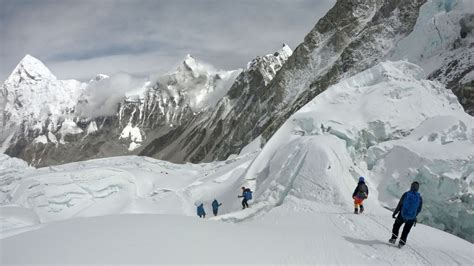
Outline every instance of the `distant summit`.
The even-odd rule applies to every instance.
[[[21,82],[26,81],[38,81],[47,79],[51,80],[56,78],[46,66],[39,60],[31,55],[27,54],[18,64],[12,72],[5,82],[8,84],[17,85]]]

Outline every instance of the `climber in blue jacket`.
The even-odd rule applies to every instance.
[[[215,198],[214,201],[212,203],[212,208],[214,216],[217,216],[218,212],[219,205],[220,206],[222,205],[222,203],[219,203]]]
[[[201,203],[197,208],[197,215],[201,218],[205,218],[206,213],[205,212],[203,205],[203,203]]]
[[[242,195],[238,196],[238,198],[243,198],[242,203],[243,208],[241,209],[249,208],[248,201],[252,199],[252,191],[248,188],[242,187]]]

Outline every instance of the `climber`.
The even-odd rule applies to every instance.
[[[206,213],[205,212],[203,205],[203,203],[201,203],[197,208],[197,215],[201,218],[205,218]]]
[[[242,203],[243,208],[241,209],[249,208],[248,201],[252,199],[252,191],[248,188],[242,187],[242,195],[238,196],[238,198],[243,198]]]
[[[363,202],[368,196],[368,188],[366,184],[365,185],[365,180],[363,176],[359,177],[359,181],[357,186],[354,191],[352,197],[354,200],[354,214],[363,213],[364,209]],[[359,210],[359,205],[360,207],[360,213]]]
[[[407,237],[412,227],[416,225],[417,219],[417,215],[421,212],[422,208],[422,198],[419,192],[419,183],[415,181],[411,185],[410,190],[404,193],[401,198],[395,210],[392,215],[395,220],[392,231],[392,235],[388,242],[395,244],[398,237],[400,226],[405,223],[399,243],[398,247],[401,248],[406,244]]]
[[[222,205],[222,203],[219,203],[215,198],[214,201],[212,203],[212,208],[214,216],[217,216],[218,212],[219,205],[220,206]]]

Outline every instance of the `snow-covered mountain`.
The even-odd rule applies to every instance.
[[[174,71],[150,80],[136,80],[132,77],[122,74],[110,77],[100,74],[86,84],[72,81],[58,81],[42,63],[30,56],[26,58],[37,63],[30,64],[31,72],[49,73],[50,81],[45,74],[41,85],[44,90],[35,90],[39,97],[32,97],[28,93],[35,86],[17,88],[10,80],[18,79],[16,69],[3,86],[5,92],[16,91],[20,97],[31,99],[28,105],[31,110],[18,105],[18,112],[31,113],[27,122],[9,114],[10,107],[15,100],[11,96],[1,98],[8,104],[5,108],[5,116],[10,117],[10,129],[1,136],[4,141],[3,148],[9,155],[22,158],[37,166],[51,165],[87,159],[138,153],[151,142],[147,149],[156,148],[155,139],[164,138],[177,142],[194,136],[175,134],[175,128],[194,128],[206,121],[213,124],[223,109],[230,110],[236,106],[227,100],[240,93],[246,94],[246,99],[251,98],[255,90],[266,85],[291,54],[291,49],[285,44],[278,52],[251,60],[245,70],[221,71],[198,61],[190,55],[186,56]],[[190,151],[197,149],[201,143],[192,142],[173,146],[175,150],[183,146],[188,152],[180,152],[169,155],[166,150],[159,150],[160,156],[166,155],[166,159],[180,162],[190,159],[195,161],[199,158]],[[48,97],[52,93],[62,96],[54,90],[75,90],[68,94],[68,101],[57,101],[57,97]],[[51,115],[40,111],[40,108],[51,106],[57,111]],[[252,91],[239,92],[242,86],[251,86]],[[79,84],[81,89],[68,88],[69,83]],[[35,82],[22,80],[22,84],[31,84]],[[239,104],[244,106],[249,103],[241,101]],[[54,123],[44,122],[54,118]],[[17,68],[21,68],[25,64],[21,62]]]
[[[57,131],[61,128],[61,124],[64,119],[70,117],[73,112],[79,97],[85,88],[85,84],[74,80],[58,80],[39,60],[27,54],[20,62],[2,86],[2,95],[1,100],[2,114],[0,122],[2,125],[2,129],[0,133],[0,143],[7,142],[12,138],[14,133],[20,134],[28,137],[30,141],[43,143],[48,142],[57,142],[56,137],[49,133]],[[3,143],[2,153],[9,144]],[[61,131],[66,134],[65,130]]]
[[[431,80],[437,80],[446,85],[447,88],[453,91],[468,114],[474,115],[474,99],[472,91],[473,84],[474,58],[474,6],[470,0],[457,0],[453,1],[437,0],[432,0],[423,5],[420,10],[420,15],[412,32],[405,38],[400,41],[393,50],[389,58],[393,60],[407,60],[420,66],[423,68],[423,76]]]
[[[195,162],[223,160],[229,156],[240,152],[242,148],[260,136],[262,144],[267,141],[289,116],[331,85],[346,77],[353,75],[384,60],[406,60],[420,65],[423,69],[422,76],[440,81],[455,93],[467,112],[471,112],[472,99],[473,39],[472,7],[467,0],[393,1],[378,0],[353,2],[339,1],[316,25],[294,52],[285,45],[278,52],[253,59],[243,71],[218,71],[188,55],[175,70],[166,75],[139,83],[133,82],[126,77],[121,78],[100,76],[89,83],[81,94],[73,115],[68,115],[74,106],[74,96],[70,96],[71,102],[56,106],[53,102],[33,106],[52,106],[62,114],[51,119],[57,120],[49,130],[44,122],[38,122],[35,130],[25,129],[19,130],[10,123],[4,122],[1,139],[7,154],[24,159],[34,165],[41,166],[116,155],[139,154],[176,162]],[[122,88],[109,98],[100,93],[108,88]],[[7,102],[11,106],[14,99],[2,97],[0,108]],[[3,86],[3,92],[13,90],[6,82]],[[64,130],[59,130],[64,120],[65,124]],[[3,119],[21,124],[14,119]],[[1,116],[6,117],[9,112],[4,112]]]
[[[384,60],[408,59],[417,63],[423,61],[424,77],[438,80],[454,91],[465,108],[469,112],[469,104],[472,100],[470,71],[474,65],[471,59],[473,50],[471,25],[468,19],[469,5],[468,1],[450,1],[446,0],[418,1],[338,1],[332,9],[322,18],[305,38],[304,42],[299,45],[269,83],[259,82],[258,71],[256,76],[257,82],[237,82],[222,101],[239,102],[230,106],[224,103],[214,116],[201,118],[202,122],[192,128],[180,128],[151,142],[140,154],[180,162],[187,161],[198,162],[203,161],[222,160],[233,154],[237,154],[246,145],[261,135],[264,144],[289,116],[331,85],[346,77],[353,75]],[[432,34],[425,34],[433,28],[433,22],[439,17],[448,17],[452,24],[443,33],[449,37],[440,45]],[[453,68],[453,63],[437,58],[463,58],[463,64],[459,64],[460,71],[450,72]],[[411,46],[426,47],[432,46],[433,52],[428,54],[425,49],[410,49]],[[458,90],[459,86],[452,87],[452,80],[460,80],[463,89]],[[435,69],[450,69],[440,74]],[[409,57],[403,51],[414,51]]]
[[[188,123],[199,113],[212,110],[217,101],[225,95],[241,70],[229,71],[219,71],[208,65],[198,62],[188,54],[174,71],[150,81],[136,80],[132,77],[122,74],[110,77],[101,73],[87,83],[70,80],[59,80],[38,60],[28,55],[18,65],[2,86],[2,133],[3,151],[10,155],[22,158],[37,166],[48,165],[99,157],[127,154],[140,146],[150,133],[150,137],[160,136],[173,127]]]
[[[258,113],[254,113],[256,109],[266,109],[264,94],[264,89],[275,76],[286,61],[291,56],[292,50],[284,43],[282,48],[274,53],[259,57],[251,61],[236,79],[226,96],[219,100],[212,112],[200,114],[194,119],[193,123],[182,125],[169,133],[151,141],[139,154],[178,162],[189,161],[193,162],[210,161],[220,158],[226,158],[231,154],[238,154],[242,147],[249,143],[254,139],[253,135],[240,129],[249,128],[256,130],[260,129]]]
[[[198,164],[175,164],[146,157],[132,156],[101,159],[36,169],[27,167],[18,160],[2,155],[0,167],[2,229],[3,263],[89,263],[136,262],[151,263],[200,263],[247,262],[270,263],[447,264],[469,265],[474,259],[472,252],[473,244],[425,225],[432,225],[472,241],[472,179],[474,118],[464,112],[455,95],[440,83],[422,79],[422,69],[410,62],[383,62],[329,88],[291,116],[263,147],[249,145],[242,154],[226,161]],[[412,229],[405,250],[397,251],[387,242],[393,221],[390,211],[413,180],[419,181],[424,207],[417,226]],[[359,175],[365,176],[369,187],[369,198],[365,201],[366,212],[354,216],[351,196]],[[210,216],[210,204],[214,198],[223,203],[218,216],[203,220],[195,219],[195,203],[202,202]],[[255,193],[249,209],[241,210],[240,200],[236,198],[241,186],[250,187]],[[243,261],[240,254],[228,248],[238,248],[248,256]],[[175,253],[190,249],[188,256],[179,256]],[[66,235],[69,243],[60,242]],[[55,250],[54,256],[47,250]]]
[[[216,70],[211,66],[199,62],[189,54],[182,61],[175,71],[159,77],[154,81],[150,82],[149,87],[142,99],[136,99],[129,97],[119,111],[120,119],[131,124],[146,128],[155,128],[166,125],[172,127],[176,125],[186,124],[196,113],[204,112],[214,108],[215,104],[227,93],[235,79],[242,70],[226,71],[220,71]],[[131,106],[135,107],[137,111],[130,111]],[[122,118],[128,114],[133,113],[130,117]]]

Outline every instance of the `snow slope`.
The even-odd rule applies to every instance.
[[[468,265],[474,258],[472,254],[472,244],[448,234],[423,225],[417,225],[410,236],[412,244],[402,251],[386,243],[387,231],[383,224],[391,224],[390,218],[378,220],[370,216],[357,217],[350,213],[337,210],[327,213],[300,212],[279,208],[261,220],[255,220],[242,223],[225,223],[188,217],[151,214],[118,215],[90,218],[83,218],[48,224],[39,229],[1,240],[3,253],[1,264],[19,263],[62,264],[130,264],[149,263],[156,264],[187,263],[208,264],[212,263],[227,264],[335,264],[435,264],[439,265],[460,264]]]
[[[256,179],[257,202],[261,202],[262,209],[280,205],[288,194],[305,200],[330,202],[337,205],[351,205],[346,199],[360,175],[368,177],[370,189],[374,192],[369,200],[394,209],[401,194],[408,189],[411,182],[417,179],[421,184],[421,193],[426,195],[427,204],[420,217],[421,221],[473,241],[474,234],[472,222],[474,210],[473,198],[474,130],[474,119],[465,113],[453,94],[439,83],[420,79],[421,69],[411,63],[401,61],[383,63],[345,80],[331,87],[295,113],[273,136],[246,172],[246,179]]]
[[[388,59],[395,60],[405,59],[422,67],[424,71],[424,76],[427,76],[445,64],[448,58],[457,56],[464,55],[464,58],[460,58],[465,64],[472,65],[468,55],[472,55],[474,52],[472,45],[473,41],[472,35],[469,35],[465,38],[460,38],[461,26],[460,20],[474,13],[474,6],[470,0],[430,0],[421,7],[419,16],[415,25],[414,29],[406,38],[402,39],[392,51]],[[447,80],[441,80],[445,85]],[[464,64],[460,61],[459,64]]]
[[[285,204],[271,209],[263,215],[252,216],[257,204],[244,211],[238,211],[238,201],[235,197],[243,181],[242,174],[255,153],[225,162],[200,165],[179,166],[156,160],[140,157],[124,157],[98,160],[40,169],[24,169],[23,186],[14,193],[27,196],[13,201],[26,207],[27,202],[34,204],[29,208],[11,205],[1,207],[2,232],[1,236],[2,264],[35,263],[47,264],[108,263],[263,263],[294,264],[309,263],[368,264],[469,264],[474,258],[471,244],[454,236],[423,225],[418,225],[413,229],[406,250],[400,251],[386,242],[392,221],[389,212],[372,204],[367,204],[367,213],[358,217],[353,215],[350,207],[333,205],[329,202],[307,201],[291,195],[285,198]],[[214,195],[223,203],[222,215],[205,221],[195,218],[193,200],[204,200],[207,212]],[[81,187],[90,194],[86,196],[75,192]],[[251,216],[240,223],[224,222]],[[13,221],[22,227],[4,228]],[[69,201],[61,207],[57,204],[60,199],[66,202],[67,196]],[[36,198],[43,198],[42,205]],[[71,181],[59,176],[71,177]],[[33,181],[42,183],[34,186]],[[20,164],[16,169],[23,169]]]
[[[473,118],[464,113],[454,95],[439,83],[420,79],[421,68],[402,61],[383,63],[332,86],[293,115],[260,150],[252,144],[240,155],[223,162],[178,165],[143,157],[117,157],[37,169],[27,169],[20,164],[10,185],[1,191],[4,201],[0,208],[2,229],[2,263],[191,263],[370,264],[453,264],[470,265],[474,260],[472,243],[421,223],[412,229],[405,250],[398,250],[387,243],[393,221],[389,208],[394,208],[398,199],[414,179],[420,181],[425,203],[419,222],[439,227],[472,240],[472,212]],[[352,192],[360,175],[365,175],[370,191],[365,213],[357,216],[352,213]],[[218,217],[202,220],[195,217],[195,203],[202,202],[210,216],[210,202],[215,198],[224,203]],[[252,187],[255,197],[249,209],[241,210],[237,196],[242,185]]]

